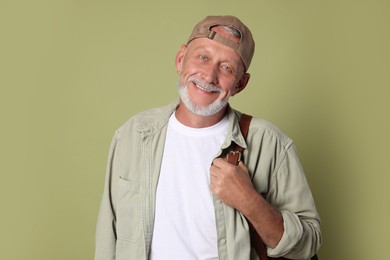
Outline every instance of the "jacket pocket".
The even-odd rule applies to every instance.
[[[117,238],[121,240],[133,241],[134,242],[140,238],[141,234],[141,214],[142,210],[141,205],[141,198],[139,182],[128,181],[120,177],[118,181],[118,195],[117,218],[117,223],[116,227],[117,233]]]

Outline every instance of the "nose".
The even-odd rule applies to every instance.
[[[203,71],[202,75],[205,81],[209,84],[217,84],[218,82],[218,66],[217,66],[213,64],[209,64],[209,66],[206,66]]]

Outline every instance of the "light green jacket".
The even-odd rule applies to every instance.
[[[116,131],[110,148],[104,190],[97,224],[95,260],[137,260],[148,259],[152,241],[156,192],[164,145],[168,119],[179,103],[175,102],[166,107],[150,110],[134,116]],[[229,130],[221,150],[221,157],[232,141],[243,147],[248,147],[244,152],[244,161],[249,170],[256,190],[264,195],[268,202],[280,211],[284,220],[285,231],[281,240],[276,248],[267,250],[270,256],[284,256],[295,259],[306,259],[318,251],[321,242],[320,221],[311,192],[301,166],[292,141],[272,124],[260,119],[252,119],[246,143],[240,132],[238,121],[241,113],[228,107]],[[219,260],[252,260],[259,259],[255,250],[251,249],[248,223],[241,213],[215,199],[214,203],[218,240]]]

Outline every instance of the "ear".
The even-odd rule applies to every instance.
[[[250,77],[250,74],[248,73],[244,73],[240,79],[239,80],[236,86],[235,91],[233,95],[233,96],[237,94],[243,90],[247,85],[249,81]]]
[[[179,75],[182,69],[183,64],[185,55],[187,48],[187,46],[183,44],[177,53],[175,61],[176,71]]]

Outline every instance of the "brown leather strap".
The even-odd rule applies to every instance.
[[[230,151],[227,155],[226,158],[229,163],[236,165],[238,165],[239,161],[242,159],[242,155],[244,148],[240,146],[235,143],[234,142],[231,146]],[[251,123],[252,116],[246,114],[242,114],[241,116],[239,126],[240,124],[240,130],[245,140],[246,140],[249,129],[250,121]]]
[[[270,259],[268,257],[266,248],[263,242],[255,229],[249,221],[250,230],[250,234],[251,244],[253,248],[255,248],[256,251],[261,260],[266,260]]]
[[[243,136],[245,140],[246,140],[249,130],[249,126],[252,119],[252,116],[246,114],[242,114],[240,120],[240,129]]]
[[[261,260],[268,260],[266,248],[263,242],[258,234],[250,222],[248,221],[250,228],[250,234],[252,247],[254,247]],[[231,147],[229,152],[226,157],[227,161],[232,164],[237,165],[242,158],[242,155],[244,148],[234,143],[233,143]],[[246,140],[248,133],[250,124],[252,117],[246,114],[242,114],[240,120],[240,127],[241,133],[245,140]]]

